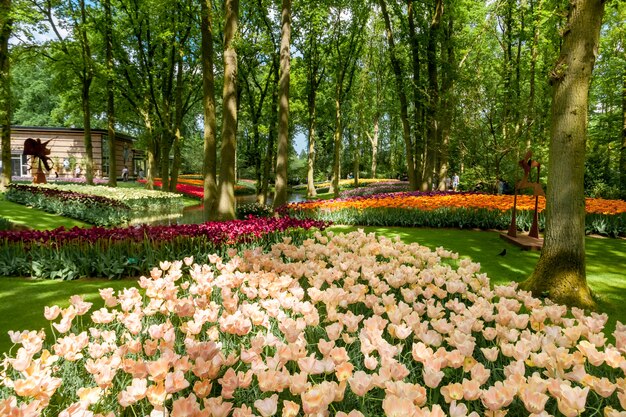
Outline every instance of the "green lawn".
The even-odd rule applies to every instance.
[[[499,232],[449,229],[413,228],[390,228],[334,226],[328,230],[347,232],[361,228],[368,232],[375,232],[390,237],[399,235],[404,242],[416,242],[431,248],[440,246],[458,253],[481,264],[481,271],[486,273],[494,285],[506,284],[512,281],[520,282],[526,279],[532,271],[539,257],[539,251],[523,251],[499,238]],[[626,239],[587,237],[585,242],[587,259],[587,280],[597,299],[599,311],[607,313],[609,317],[607,328],[611,333],[614,329],[616,320],[626,324],[626,311],[622,304],[626,298],[626,275],[623,270],[626,265]],[[504,257],[498,255],[505,247],[508,251]]]
[[[48,213],[41,210],[10,202],[4,199],[4,195],[0,194],[0,217],[6,218],[14,224],[25,227],[38,230],[51,230],[63,226],[67,228],[71,228],[75,226],[82,227],[90,227],[92,226],[81,221]]]
[[[43,316],[44,306],[59,305],[63,307],[69,306],[69,297],[75,294],[83,295],[85,300],[94,303],[92,311],[103,307],[103,302],[99,295],[98,289],[110,287],[116,290],[138,285],[136,281],[131,279],[114,281],[103,279],[81,279],[72,281],[33,280],[27,279],[1,277],[0,282],[0,353],[9,351],[12,345],[7,333],[10,330],[37,330],[44,328],[51,335],[49,322]]]

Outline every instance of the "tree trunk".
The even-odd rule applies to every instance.
[[[316,153],[315,152],[316,117],[315,102],[315,92],[313,92],[313,99],[309,101],[309,126],[307,167],[307,196],[312,197],[317,195],[314,183],[314,170]]]
[[[93,185],[94,172],[93,157],[93,147],[91,133],[91,120],[90,97],[90,93],[91,77],[82,80],[82,105],[84,129],[84,139],[86,162],[85,172],[86,176],[86,181],[88,185]]]
[[[529,105],[527,115],[528,123],[534,123],[535,119],[536,81],[536,69],[538,57],[539,31],[539,24],[538,22],[542,7],[542,0],[539,0],[536,6],[538,10],[535,10],[534,0],[530,2],[531,12],[531,16],[533,24],[533,39],[531,47],[531,55],[529,81]],[[526,131],[527,137],[526,144],[526,148],[530,149],[532,145],[533,130],[527,127]]]
[[[173,154],[173,158],[171,171],[170,175],[169,190],[171,192],[176,192],[177,190],[178,177],[182,160],[181,154],[181,150],[183,138],[181,128],[181,126],[177,126],[174,133]]]
[[[548,295],[554,302],[590,308],[595,305],[586,282],[584,235],[585,231],[584,166],[589,86],[598,46],[604,5],[603,0],[571,0],[567,24],[559,58],[550,75],[553,86],[551,116],[551,137],[549,155],[549,171],[546,214],[546,229],[543,247],[540,258],[531,277],[523,283],[523,288],[531,291],[535,296]]]
[[[415,168],[415,182],[416,186],[421,183],[423,179],[421,174],[422,170],[421,164],[418,155],[422,155],[424,151],[423,123],[423,95],[420,89],[421,79],[420,74],[419,39],[417,33],[415,22],[415,9],[413,0],[407,0],[407,15],[409,26],[409,33],[411,46],[413,74],[413,102],[414,106],[413,125],[414,146],[413,161]]]
[[[451,13],[448,18],[448,25],[445,31],[445,45],[446,63],[444,63],[444,70],[442,75],[441,98],[442,96],[441,111],[441,142],[438,151],[439,156],[438,161],[438,174],[439,182],[437,188],[441,191],[446,191],[446,178],[449,178],[449,156],[450,134],[453,116],[454,102],[454,95],[452,91],[454,86],[454,81],[456,74],[456,63],[454,46],[452,38],[454,25]]]
[[[274,79],[272,93],[272,101],[270,113],[270,122],[266,157],[264,161],[263,176],[263,180],[260,193],[257,197],[257,201],[260,205],[265,206],[267,202],[267,198],[269,191],[269,181],[273,159],[274,145],[277,130],[278,118],[278,95],[279,73],[279,64],[278,66],[279,57],[274,53],[274,58],[276,65],[273,66],[274,70]]]
[[[201,0],[201,12],[202,16],[201,23],[203,90],[204,130],[203,137],[204,141],[203,162],[203,184],[204,188],[203,201],[204,219],[208,220],[215,217],[215,208],[217,199],[216,138],[216,129],[215,86],[213,68],[213,33],[211,13],[212,7],[212,0]]]
[[[437,0],[433,16],[430,27],[427,49],[428,89],[427,124],[427,142],[425,147],[424,168],[421,189],[424,191],[432,189],[435,166],[436,166],[439,131],[439,99],[437,51],[437,43],[439,36],[441,19],[443,12],[443,0]]]
[[[291,0],[282,0],[282,13],[281,22],[282,30],[280,54],[280,69],[281,67],[279,86],[279,111],[278,115],[279,123],[277,155],[276,174],[275,195],[273,205],[274,210],[287,203],[287,180],[289,156],[289,98],[290,76],[290,50],[291,20]]]
[[[113,60],[113,46],[112,31],[113,25],[112,20],[110,0],[104,0],[105,22],[105,39],[107,78],[106,86],[107,102],[107,120],[108,142],[109,151],[108,156],[109,162],[108,185],[112,187],[117,187],[116,141],[115,122],[115,112],[114,89],[113,73],[114,69]]]
[[[372,149],[371,172],[371,178],[374,179],[376,178],[377,162],[378,145],[379,137],[379,122],[380,116],[377,111],[374,121],[373,135],[371,136],[370,141]]]
[[[182,142],[184,139],[182,131],[183,127],[183,116],[184,112],[183,105],[183,74],[184,70],[183,65],[183,59],[184,51],[179,50],[177,56],[177,64],[175,98],[174,132],[173,143],[173,159],[170,178],[169,191],[175,193],[177,189],[178,177],[182,160],[181,154]]]
[[[626,66],[622,75],[622,147],[620,151],[619,157],[620,177],[619,175],[620,183],[620,188],[623,199],[626,199]]]
[[[226,14],[224,32],[224,71],[223,104],[222,139],[219,187],[219,198],[217,210],[217,217],[222,220],[235,219],[235,198],[234,194],[235,180],[235,164],[237,140],[236,136],[237,130],[237,88],[236,84],[237,78],[237,55],[233,41],[237,32],[239,0],[226,0],[225,8]]]
[[[81,15],[81,20],[80,31],[82,43],[82,48],[83,68],[81,76],[82,90],[82,103],[84,126],[84,141],[86,157],[86,181],[88,185],[93,185],[94,172],[93,155],[93,148],[91,134],[91,120],[90,97],[90,88],[93,78],[91,63],[90,45],[87,35],[87,20],[85,4],[85,0],[80,0],[79,4]]]
[[[408,102],[406,97],[402,71],[399,60],[396,55],[394,38],[388,13],[386,7],[385,0],[379,0],[379,2],[385,23],[387,40],[389,45],[390,58],[396,81],[396,90],[399,96],[400,110],[400,115],[403,128],[403,137],[405,146],[407,170],[409,181],[410,190],[417,190],[413,148],[412,144],[410,123],[408,117]]]
[[[333,170],[331,183],[329,193],[332,193],[336,199],[339,194],[340,166],[341,164],[340,160],[341,154],[342,128],[343,130],[341,115],[341,104],[340,97],[341,93],[339,87],[336,88],[335,107],[335,126],[333,138]]]
[[[11,182],[11,121],[12,115],[11,100],[10,71],[9,40],[12,28],[11,9],[11,0],[0,0],[0,113],[1,137],[2,157],[1,155],[2,169],[0,180],[0,190],[5,189]]]

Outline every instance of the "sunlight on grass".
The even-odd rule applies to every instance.
[[[50,325],[43,315],[44,307],[57,304],[62,307],[67,307],[69,298],[75,294],[83,295],[85,300],[94,303],[93,309],[102,308],[103,304],[97,289],[110,287],[117,291],[126,288],[137,285],[136,280],[132,279],[115,281],[103,279],[84,279],[73,281],[29,280],[20,278],[8,278],[2,277],[0,281],[0,329],[4,329],[0,335],[0,352],[7,352],[12,345],[6,332],[10,330],[38,330],[42,328],[51,336]]]
[[[3,194],[0,198],[0,217],[6,218],[14,224],[38,230],[51,230],[62,226],[66,228],[79,227],[91,227],[89,224],[73,219],[56,215],[37,209],[25,206],[4,200]]]

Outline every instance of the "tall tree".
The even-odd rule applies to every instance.
[[[279,104],[279,111],[278,115],[279,121],[276,171],[275,194],[273,206],[274,210],[287,203],[287,176],[289,156],[289,98],[290,76],[290,47],[291,25],[291,0],[282,0],[281,23],[280,69]]]
[[[109,153],[108,157],[109,161],[109,178],[108,185],[114,187],[117,185],[117,161],[115,123],[115,104],[114,79],[113,46],[113,24],[110,0],[104,0],[105,24],[105,44],[107,80],[106,84],[107,96],[107,125]]]
[[[622,198],[626,199],[626,65],[623,70],[622,79],[622,143],[620,151],[620,186]],[[626,46],[624,52],[626,58]]]
[[[303,57],[306,73],[306,93],[307,115],[306,127],[308,131],[307,174],[307,196],[311,197],[317,194],[314,183],[315,175],[317,129],[317,98],[320,85],[324,77],[327,64],[325,58],[323,36],[328,16],[328,8],[324,7],[317,2],[302,3],[304,8],[303,15],[299,23],[305,33],[301,35],[301,44],[299,48]]]
[[[239,6],[238,0],[226,0],[225,7],[226,11],[224,33],[224,71],[223,104],[222,136],[221,159],[219,185],[219,197],[217,213],[219,219],[226,220],[235,219],[235,198],[234,193],[235,179],[235,164],[237,141],[238,96],[237,91],[237,54],[234,43],[234,38],[237,33]]]
[[[409,179],[409,185],[411,190],[417,190],[415,170],[414,157],[408,111],[408,102],[405,91],[404,77],[399,58],[397,57],[396,48],[389,16],[387,9],[385,0],[379,0],[379,2],[385,23],[387,40],[389,44],[389,48],[390,58],[395,77],[396,85],[396,91],[399,98],[400,110],[400,114],[403,130],[403,135],[406,151],[406,157],[407,171]]]
[[[211,13],[212,7],[212,0],[201,0],[201,43],[203,86],[203,109],[204,117],[203,136],[204,140],[203,163],[203,183],[204,189],[203,198],[204,216],[205,220],[213,218],[217,199],[217,177],[216,130],[215,85],[213,70],[213,58],[214,54],[213,45],[213,29]]]
[[[83,120],[85,155],[85,176],[88,184],[93,184],[94,171],[93,158],[93,147],[91,135],[91,88],[94,78],[94,66],[89,35],[87,8],[86,0],[78,0],[78,4],[72,0],[56,4],[49,2],[42,4],[34,3],[37,8],[52,30],[56,39],[56,45],[60,54],[52,57],[60,66],[60,72],[65,72],[69,69],[80,81],[81,99],[81,107]],[[57,18],[61,18],[70,24],[74,36],[63,36]]]
[[[12,29],[12,7],[11,0],[0,0],[0,114],[1,136],[2,155],[1,159],[3,168],[1,173],[0,182],[0,189],[4,189],[11,181],[11,149],[10,145],[11,137],[11,103],[9,41]]]
[[[522,286],[537,296],[546,295],[556,302],[592,308],[595,304],[586,282],[584,235],[585,231],[584,167],[587,126],[588,92],[597,51],[604,7],[604,0],[571,0],[559,58],[550,75],[553,88],[551,112],[552,116],[551,129],[548,188],[546,195],[546,228],[543,248],[539,260],[531,277]]]
[[[441,22],[444,9],[444,4],[443,0],[436,0],[430,24],[427,48],[428,93],[427,115],[427,134],[424,161],[421,190],[430,190],[433,186],[433,179],[435,172],[440,133],[440,126],[439,121],[440,115],[439,76],[437,56],[437,45],[439,40],[441,29]]]
[[[341,161],[341,152],[344,124],[342,111],[345,102],[349,97],[363,44],[364,33],[363,28],[369,15],[369,8],[364,7],[360,2],[346,4],[350,7],[335,7],[334,12],[333,23],[334,27],[333,36],[333,43],[335,67],[334,72],[335,80],[334,93],[335,115],[333,141],[333,173],[329,192],[338,197]],[[346,15],[351,15],[349,20]]]

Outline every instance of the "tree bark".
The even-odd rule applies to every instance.
[[[388,13],[386,7],[385,0],[379,0],[379,2],[385,23],[387,40],[389,45],[390,58],[396,81],[396,90],[399,97],[400,109],[400,115],[403,128],[403,137],[405,146],[407,170],[409,181],[410,190],[417,190],[417,185],[415,171],[414,156],[411,135],[411,130],[408,115],[408,102],[406,97],[402,71],[399,60],[396,55],[394,38]]]
[[[183,65],[183,58],[184,52],[179,49],[177,56],[177,69],[176,76],[175,99],[174,129],[173,146],[173,159],[170,178],[169,189],[170,192],[176,192],[177,189],[178,177],[182,160],[181,151],[183,138],[183,117],[184,113],[183,104],[183,74],[184,70]]]
[[[585,231],[584,169],[589,85],[597,52],[604,5],[603,0],[570,0],[570,7],[559,58],[550,75],[553,86],[551,114],[551,135],[549,155],[549,171],[546,213],[546,229],[543,248],[539,260],[531,277],[521,286],[536,296],[546,295],[555,302],[589,308],[595,305],[586,282],[584,237]]]
[[[443,0],[437,0],[433,16],[430,27],[427,49],[428,89],[428,102],[426,115],[427,119],[427,142],[425,148],[424,165],[424,169],[421,188],[423,191],[432,189],[436,163],[439,132],[439,96],[437,60],[437,42],[439,35],[443,10]]]
[[[338,84],[336,89],[335,106],[335,125],[333,139],[333,173],[329,192],[333,194],[336,199],[339,194],[340,166],[341,167],[340,157],[341,153],[342,131],[343,131],[341,109],[341,94],[340,85]]]
[[[279,71],[279,56],[275,53],[273,59],[275,65],[272,66],[274,74],[274,79],[272,91],[272,97],[270,113],[269,130],[267,145],[267,150],[263,166],[263,177],[260,194],[257,197],[257,202],[264,207],[266,204],[269,191],[269,180],[271,173],[272,164],[274,159],[274,142],[277,135],[278,115],[278,88],[280,76]]]
[[[222,139],[219,187],[219,198],[217,210],[217,217],[222,220],[230,220],[235,218],[235,198],[234,194],[235,180],[235,164],[237,140],[236,136],[237,130],[237,73],[237,54],[233,41],[237,32],[239,4],[238,0],[226,0],[225,8],[226,14],[224,32],[224,71],[223,104]]]
[[[203,160],[203,185],[204,189],[203,200],[204,219],[207,220],[214,218],[217,198],[216,137],[216,129],[215,86],[213,68],[213,58],[214,54],[213,45],[213,31],[211,14],[212,6],[212,0],[201,0],[201,15],[202,68],[203,78],[203,98],[204,126],[203,137],[204,141]]]
[[[415,168],[415,180],[416,186],[421,183],[423,179],[420,173],[424,171],[421,166],[421,160],[418,156],[423,154],[425,146],[424,147],[423,127],[422,123],[423,119],[423,95],[420,90],[421,78],[420,73],[421,65],[419,53],[419,40],[415,23],[415,8],[413,0],[407,0],[407,15],[409,26],[409,32],[411,47],[413,76],[413,102],[414,106],[413,123],[413,129],[412,131],[414,139],[413,161]]]
[[[86,165],[85,169],[86,175],[86,181],[88,185],[93,185],[94,172],[93,153],[93,147],[91,133],[91,119],[90,96],[90,88],[93,78],[93,74],[91,66],[91,57],[90,46],[87,34],[87,20],[85,4],[85,0],[80,0],[79,4],[81,16],[80,34],[82,43],[82,47],[83,67],[81,75],[82,91],[82,104],[84,128],[84,140],[86,159]]]
[[[620,177],[620,189],[622,192],[622,198],[626,200],[626,66],[623,70],[624,72],[622,75],[622,147],[620,151],[619,157]]]
[[[104,0],[105,22],[105,39],[107,78],[106,88],[107,98],[107,119],[108,141],[109,150],[108,155],[109,162],[108,185],[112,187],[117,187],[116,139],[115,124],[115,109],[113,72],[114,68],[113,61],[113,38],[112,31],[113,27],[110,0]]]
[[[441,142],[438,151],[438,176],[439,182],[437,186],[438,190],[445,191],[446,187],[445,179],[449,176],[449,156],[450,134],[453,116],[454,102],[454,95],[452,91],[454,87],[454,82],[456,75],[456,62],[454,44],[452,38],[454,27],[453,17],[450,13],[448,16],[448,25],[445,31],[445,41],[442,50],[445,51],[446,61],[442,72],[441,95]]]
[[[279,122],[277,155],[276,174],[275,195],[273,205],[274,210],[287,203],[287,179],[289,156],[289,98],[290,76],[290,46],[291,24],[291,0],[282,0],[281,33],[280,63],[279,108],[278,118]]]
[[[10,73],[9,40],[12,28],[11,0],[0,0],[0,112],[1,140],[2,154],[1,158],[2,164],[2,171],[0,179],[0,189],[4,189],[11,183],[11,120],[12,116],[11,99]]]
[[[370,137],[368,133],[372,149],[371,164],[371,177],[372,179],[376,178],[377,164],[378,145],[379,139],[379,122],[380,116],[378,111],[375,116],[374,123],[373,133]]]
[[[313,100],[309,100],[309,126],[308,145],[307,168],[307,196],[312,197],[317,195],[314,183],[314,174],[315,158],[316,154],[315,149],[316,121],[315,98],[315,92],[313,92]]]

